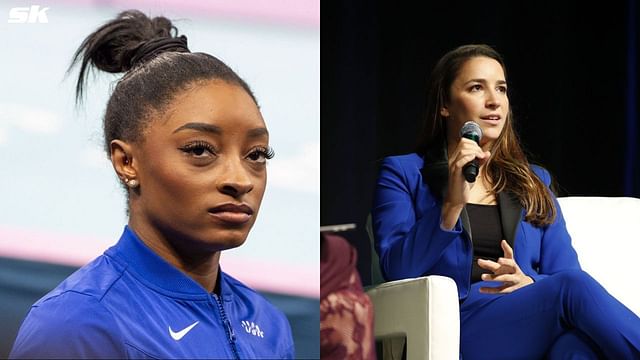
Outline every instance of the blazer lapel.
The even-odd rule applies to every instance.
[[[472,238],[472,233],[469,219],[467,210],[465,205],[462,210],[460,216],[462,224],[463,230],[467,235],[470,240],[473,241]]]
[[[498,201],[500,208],[500,212],[503,234],[506,240],[513,250],[514,248],[515,237],[517,228],[522,219],[522,208],[519,201],[513,194],[506,192],[502,192],[498,194]]]

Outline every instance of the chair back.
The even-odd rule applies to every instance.
[[[640,251],[640,199],[628,197],[585,197],[571,196],[558,198],[565,220],[568,231],[572,239],[572,244],[576,251],[582,268],[600,283],[611,294],[634,312],[640,316],[640,288],[637,284],[638,264],[638,255]]]
[[[375,238],[373,233],[372,222],[372,217],[370,213],[367,217],[366,224],[365,226],[369,241],[371,253],[371,285],[377,285],[385,282],[384,278],[380,269],[380,264],[379,257],[375,248]]]

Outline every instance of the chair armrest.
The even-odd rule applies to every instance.
[[[368,288],[366,292],[374,304],[374,334],[376,339],[380,339],[397,336],[407,336],[407,359],[459,359],[459,338],[460,330],[458,293],[455,283],[452,279],[441,276],[427,276],[418,278],[398,280],[384,283]]]

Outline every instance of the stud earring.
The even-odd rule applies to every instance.
[[[125,179],[126,184],[130,187],[133,188],[137,187],[139,184],[137,180],[133,179]]]

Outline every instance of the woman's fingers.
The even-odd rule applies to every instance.
[[[463,165],[467,163],[475,158],[482,160],[487,159],[490,155],[490,151],[483,151],[479,145],[473,141],[465,138],[462,138],[458,145],[452,154],[449,154],[449,158],[450,162],[460,167],[460,163],[463,158],[467,161]]]
[[[481,165],[482,165],[488,161],[490,156],[490,152],[488,151],[482,153],[482,156],[477,156],[477,158],[480,166]]]
[[[513,259],[505,258],[499,258],[497,262],[498,264],[502,266],[500,273],[518,273],[519,269],[517,265]]]
[[[497,274],[499,275],[486,273],[481,275],[481,279],[485,281],[494,281],[506,283],[512,283],[510,284],[517,283],[519,280],[519,276],[512,274]]]
[[[525,276],[525,277],[521,279],[517,282],[503,282],[502,285],[495,287],[482,287],[478,290],[482,293],[491,294],[507,294],[531,284],[533,281],[529,278]]]
[[[515,290],[530,284],[534,281],[529,277],[523,274],[519,269],[513,259],[500,258],[497,263],[489,260],[478,259],[478,264],[483,268],[492,271],[494,274],[486,273],[481,275],[481,279],[484,281],[492,281],[500,283],[502,285],[495,287],[486,287],[480,288],[481,293],[494,294],[501,294],[513,292]]]
[[[481,279],[485,281],[494,281],[502,284],[496,287],[482,287],[478,290],[482,293],[491,294],[504,294],[512,292],[520,288],[533,283],[533,280],[522,272],[514,259],[514,254],[513,250],[505,240],[501,240],[501,246],[505,255],[495,261],[482,259],[478,259],[477,263],[483,269],[491,271],[494,274],[486,273],[481,275]]]
[[[484,152],[479,149],[464,149],[455,154],[453,158],[456,164],[457,164],[462,160],[467,160],[467,162],[477,158],[482,159],[486,158],[488,152]]]
[[[476,158],[474,155],[468,155],[470,156],[465,156],[461,158],[456,162],[455,167],[456,165],[456,170],[460,170],[468,163],[472,161]]]
[[[490,260],[478,259],[477,264],[482,268],[490,271],[496,274],[516,273],[516,267],[515,262],[511,259],[499,258],[497,262]]]
[[[506,240],[502,240],[501,242],[501,246],[503,250],[504,254],[504,257],[509,259],[513,259],[514,257],[513,249],[510,246]]]
[[[483,287],[479,288],[480,293],[491,294],[505,294],[510,293],[524,286],[524,285],[517,284],[507,285],[506,284],[498,287]]]
[[[499,263],[489,260],[482,259],[478,259],[477,263],[479,267],[483,269],[488,270],[495,273],[501,266]]]

